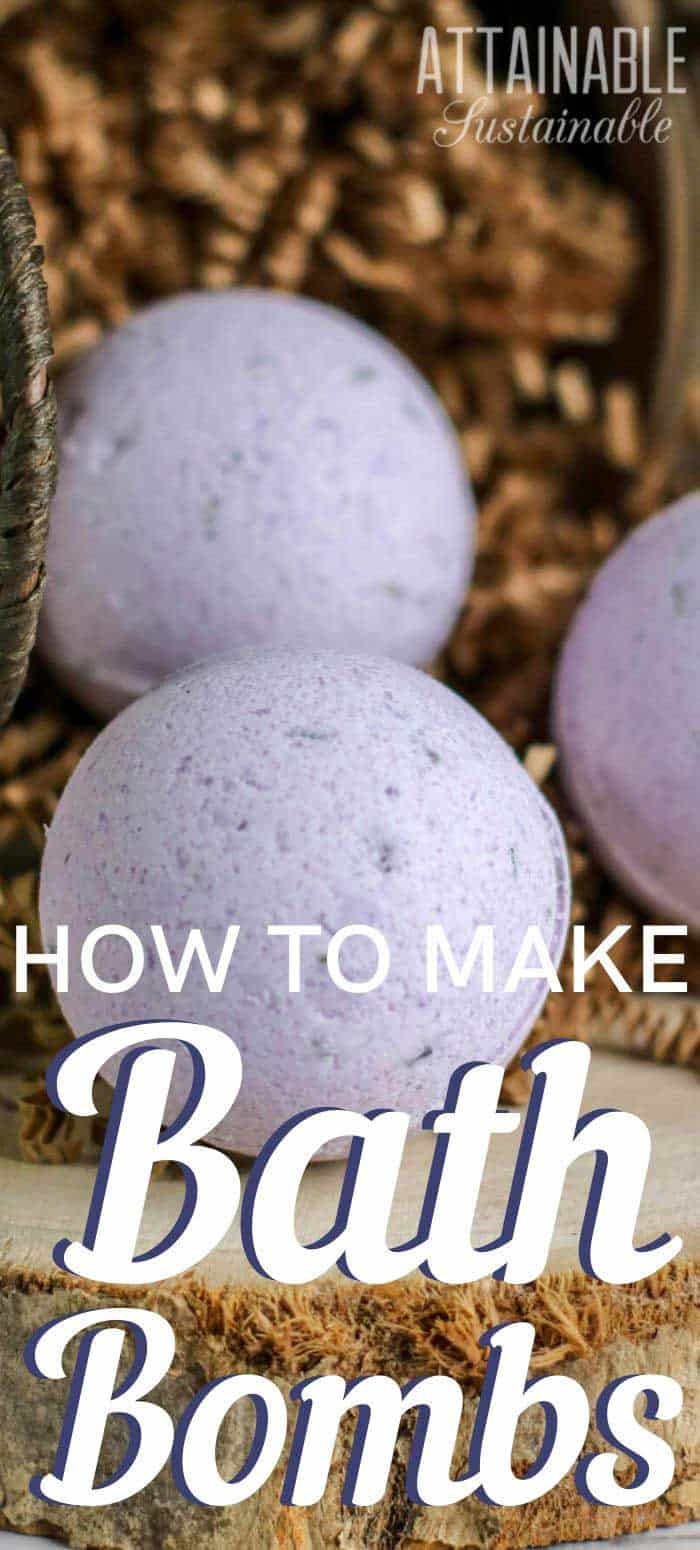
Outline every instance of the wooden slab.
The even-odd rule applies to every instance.
[[[700,1258],[700,1214],[699,1167],[700,1083],[694,1074],[673,1069],[660,1070],[599,1050],[593,1055],[584,1108],[617,1107],[640,1115],[650,1127],[653,1142],[652,1163],[639,1224],[638,1241],[649,1241],[664,1230],[684,1237],[684,1257]],[[0,1144],[0,1186],[3,1202],[2,1259],[46,1272],[52,1267],[52,1248],[59,1237],[81,1238],[95,1175],[94,1160],[34,1171],[20,1161],[13,1126],[6,1125]],[[501,1228],[519,1137],[519,1133],[493,1138],[473,1241],[491,1242]],[[434,1137],[420,1132],[409,1139],[392,1225],[393,1242],[406,1241],[416,1229],[434,1146]],[[311,1243],[332,1225],[344,1174],[343,1162],[324,1162],[309,1169],[298,1212],[298,1235]],[[577,1261],[577,1244],[593,1164],[586,1158],[569,1171],[549,1267],[553,1271],[572,1269]],[[197,1270],[210,1286],[260,1282],[244,1256],[236,1223],[226,1239]],[[141,1246],[157,1243],[177,1217],[182,1197],[180,1182],[169,1178],[152,1183]]]
[[[637,1535],[623,1536],[614,1542],[618,1550],[700,1550],[700,1524],[688,1527],[658,1531],[647,1531],[643,1536]],[[21,1539],[11,1533],[0,1532],[0,1550],[53,1550],[53,1542],[45,1539],[39,1539],[33,1536],[25,1536]],[[603,1541],[594,1543],[590,1542],[577,1546],[577,1550],[612,1550],[613,1541]],[[552,1550],[561,1550],[556,1545]]]
[[[336,1275],[309,1287],[283,1289],[256,1276],[247,1264],[235,1229],[190,1280],[126,1292],[64,1279],[52,1268],[51,1249],[59,1236],[81,1237],[94,1176],[94,1161],[50,1168],[19,1163],[11,1123],[5,1127],[0,1164],[4,1272],[0,1272],[0,1526],[61,1535],[78,1550],[185,1550],[194,1545],[219,1550],[370,1550],[503,1550],[611,1535],[691,1520],[700,1511],[700,1427],[697,1411],[700,1285],[700,1208],[698,1202],[698,1078],[686,1070],[660,1068],[595,1050],[584,1107],[617,1106],[642,1115],[652,1132],[652,1163],[638,1229],[638,1242],[665,1231],[683,1236],[683,1254],[652,1281],[614,1289],[591,1281],[577,1266],[576,1247],[591,1171],[588,1159],[570,1170],[548,1273],[526,1288],[486,1280],[469,1287],[443,1288],[419,1275],[385,1288],[365,1288]],[[503,1319],[528,1318],[538,1331],[532,1371],[565,1371],[582,1384],[592,1405],[611,1377],[636,1371],[665,1372],[681,1381],[686,1397],[681,1417],[660,1427],[677,1456],[677,1477],[662,1500],[635,1511],[594,1507],[579,1497],[570,1478],[528,1509],[492,1509],[472,1498],[449,1510],[418,1508],[407,1501],[404,1486],[407,1441],[400,1442],[386,1497],[378,1507],[360,1511],[343,1508],[339,1501],[353,1428],[341,1436],[327,1493],[316,1509],[281,1508],[279,1476],[249,1502],[229,1511],[195,1509],[178,1495],[166,1472],[135,1500],[103,1511],[53,1508],[36,1502],[26,1489],[30,1476],[51,1468],[68,1384],[30,1379],[20,1356],[26,1340],[42,1323],[76,1309],[128,1304],[159,1308],[171,1321],[177,1338],[177,1362],[155,1396],[175,1418],[204,1383],[230,1372],[263,1371],[277,1382],[288,1401],[291,1431],[298,1410],[288,1391],[300,1377],[333,1370],[350,1379],[360,1373],[385,1372],[401,1382],[434,1371],[448,1372],[463,1385],[467,1442],[485,1366],[479,1335]],[[492,1239],[501,1227],[518,1136],[496,1138],[481,1197],[475,1242]],[[299,1232],[310,1242],[332,1223],[344,1165],[326,1162],[309,1170],[298,1219]],[[409,1143],[393,1224],[394,1241],[402,1241],[415,1229],[434,1141],[422,1134]],[[176,1217],[181,1197],[180,1183],[164,1178],[151,1185],[142,1246],[155,1242]],[[229,1477],[239,1468],[250,1441],[250,1416],[236,1412],[221,1437],[220,1468]],[[541,1416],[533,1409],[518,1434],[517,1465],[528,1466],[541,1442]],[[105,1454],[105,1467],[115,1467],[119,1454],[116,1435]],[[592,1426],[587,1448],[603,1446]]]

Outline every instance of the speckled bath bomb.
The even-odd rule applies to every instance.
[[[677,920],[700,932],[700,493],[695,492],[634,530],[603,566],[575,619],[563,652],[555,688],[554,729],[567,791],[603,864],[631,895],[654,912],[653,921]]]
[[[305,298],[243,289],[221,294],[188,294],[145,309],[86,356],[61,382],[61,468],[48,551],[48,585],[40,638],[44,653],[69,690],[104,718],[191,662],[252,645],[375,652],[424,666],[445,642],[464,596],[471,566],[475,509],[456,436],[434,392],[404,356],[374,331],[339,311]]]
[[[510,994],[502,988],[527,926],[539,924],[554,960],[559,959],[568,921],[568,869],[561,833],[550,809],[503,740],[471,707],[439,683],[402,663],[330,653],[249,652],[188,670],[130,706],[99,735],[67,785],[50,828],[42,872],[40,913],[47,951],[61,922],[70,930],[70,987],[60,1000],[76,1035],[119,1021],[172,1017],[216,1024],[237,1038],[244,1064],[244,1091],[216,1139],[253,1154],[276,1126],[308,1105],[407,1108],[417,1120],[444,1098],[450,1072],[466,1060],[508,1060],[528,1032],[543,1000],[542,984],[531,980]],[[137,987],[117,996],[91,989],[80,974],[79,949],[89,930],[115,921],[136,931],[146,948],[146,969]],[[149,924],[161,923],[176,962],[191,927],[199,927],[216,962],[228,923],[240,923],[241,932],[223,993],[209,993],[196,966],[181,994],[168,994],[149,936]],[[382,930],[391,950],[391,969],[381,989],[353,995],[331,983],[325,958],[330,938],[339,928],[358,923]],[[464,990],[451,986],[445,970],[436,993],[426,993],[426,925],[441,922],[460,964],[479,922],[495,926],[496,992],[483,993],[478,971]],[[269,923],[319,924],[321,933],[303,944],[302,993],[287,992],[287,941],[267,936]],[[376,949],[357,938],[341,950],[341,968],[349,979],[368,979],[376,967]],[[113,939],[96,950],[95,966],[103,979],[122,980],[131,961],[126,945]],[[188,1057],[184,1056],[178,1091],[189,1082]]]

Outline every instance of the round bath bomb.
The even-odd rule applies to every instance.
[[[70,977],[61,1005],[76,1035],[116,1022],[170,1017],[215,1024],[236,1038],[244,1064],[243,1092],[215,1139],[254,1154],[276,1126],[307,1106],[406,1107],[417,1121],[443,1098],[454,1067],[477,1058],[507,1061],[529,1031],[543,999],[543,982],[530,979],[508,994],[503,986],[527,927],[538,924],[554,961],[559,959],[568,923],[568,873],[564,845],[555,817],[507,745],[471,707],[446,688],[413,668],[386,660],[329,653],[248,652],[189,669],[130,706],[104,729],[71,777],[51,825],[42,870],[40,911],[44,943],[49,951],[59,923],[69,926]],[[93,990],[80,972],[80,946],[91,929],[104,923],[127,925],[145,945],[145,970],[134,988],[117,995]],[[392,955],[387,979],[374,992],[352,994],[332,983],[325,955],[337,930],[359,923],[383,932]],[[195,963],[181,992],[169,994],[148,928],[160,923],[176,964],[191,928],[199,928],[216,963],[230,922],[242,928],[222,992],[209,993]],[[442,963],[437,992],[426,992],[426,926],[440,923],[460,965],[478,923],[495,927],[495,991],[483,992],[479,964],[466,989],[453,986]],[[275,923],[317,925],[320,932],[303,943],[301,992],[288,993],[287,941],[267,934]],[[349,980],[368,980],[378,967],[376,945],[354,936],[340,950],[341,971]],[[95,952],[95,969],[104,980],[122,980],[132,958],[125,942],[106,937]],[[185,1053],[175,1079],[180,1100],[189,1086],[189,1058]]]
[[[373,330],[333,308],[299,297],[242,289],[223,294],[187,294],[146,309],[102,342],[61,381],[61,468],[49,543],[47,593],[39,638],[45,655],[71,692],[104,718],[188,663],[248,646],[326,648],[384,654],[425,666],[446,640],[464,596],[471,565],[475,509],[455,434],[435,394],[405,357]]]
[[[655,920],[677,920],[700,932],[700,492],[677,502],[633,531],[602,567],[574,620],[559,666],[554,696],[554,735],[559,748],[564,781],[572,803],[604,865],[631,895],[656,912]]]

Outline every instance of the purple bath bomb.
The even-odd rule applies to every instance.
[[[635,529],[601,568],[586,599],[576,615],[561,658],[554,695],[554,735],[559,749],[564,782],[572,803],[604,865],[632,896],[656,912],[655,920],[677,920],[700,932],[700,493],[695,492]]]
[[[67,785],[50,829],[42,870],[40,911],[44,943],[49,951],[59,923],[69,925],[70,983],[60,1002],[76,1035],[116,1022],[170,1017],[214,1024],[236,1037],[244,1064],[243,1093],[215,1137],[235,1149],[254,1154],[275,1127],[308,1105],[407,1108],[417,1121],[444,1098],[449,1075],[458,1064],[478,1059],[508,1060],[528,1033],[543,1000],[542,982],[530,981],[507,994],[503,985],[527,926],[539,924],[554,961],[560,956],[568,922],[568,868],[556,819],[508,746],[480,715],[440,683],[401,663],[332,653],[249,652],[193,667],[130,706],[99,735]],[[146,947],[146,968],[138,986],[118,996],[91,989],[79,971],[80,946],[89,931],[106,922],[130,926]],[[357,923],[381,929],[392,951],[389,975],[380,989],[352,995],[332,984],[325,959],[329,940],[338,929]],[[179,994],[168,993],[150,944],[149,924],[161,924],[177,963],[190,927],[200,927],[215,962],[229,922],[242,927],[223,992],[209,993],[196,966]],[[467,988],[452,987],[445,969],[435,993],[426,992],[425,934],[431,922],[442,923],[459,964],[479,922],[495,926],[495,992],[481,990],[479,966]],[[302,993],[287,990],[287,943],[267,936],[269,923],[320,924],[322,933],[303,944]],[[377,961],[373,945],[357,938],[342,950],[341,969],[351,979],[370,978]],[[126,944],[110,939],[95,951],[96,970],[104,979],[123,979],[131,959]],[[180,1101],[189,1084],[188,1056],[175,1077]]]
[[[48,585],[40,638],[44,654],[71,692],[104,718],[191,662],[248,646],[336,649],[384,654],[424,666],[444,644],[463,600],[471,566],[475,509],[457,438],[435,394],[405,357],[373,330],[333,308],[299,297],[242,289],[223,294],[188,294],[145,309],[86,356],[61,383],[61,471],[48,550]]]

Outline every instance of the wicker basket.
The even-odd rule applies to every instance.
[[[56,476],[56,416],[54,394],[46,373],[52,350],[41,250],[36,244],[34,219],[4,137],[0,133],[0,376],[4,421],[0,462],[0,725],[8,718],[22,685],[35,636],[44,580],[44,552],[48,528],[48,512]]]

